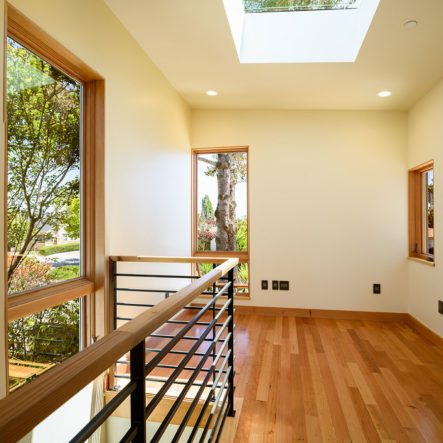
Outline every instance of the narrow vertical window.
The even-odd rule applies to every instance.
[[[236,272],[237,292],[245,294],[249,292],[249,235],[248,228],[249,224],[248,211],[248,148],[231,148],[193,149],[193,256],[231,256],[239,258],[240,263]],[[212,266],[201,264],[199,271],[206,274]]]
[[[435,259],[434,236],[434,168],[433,161],[427,163],[414,168],[409,171],[409,256],[415,258],[422,259],[434,263]]]
[[[423,176],[424,203],[424,237],[425,253],[429,256],[434,256],[434,188],[433,179],[434,175],[434,171],[430,170],[422,174]]]

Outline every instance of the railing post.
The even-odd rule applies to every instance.
[[[131,428],[137,428],[137,433],[135,437],[132,441],[135,443],[146,443],[146,406],[145,383],[145,340],[142,341],[130,351],[130,372],[131,382],[136,382],[136,387],[131,396]]]
[[[116,275],[117,271],[117,262],[109,258],[109,291],[108,295],[109,311],[109,333],[116,329],[117,329],[116,321],[117,311],[116,313],[117,307],[116,305],[117,299],[116,283],[117,279]],[[115,387],[115,381],[114,374],[117,366],[114,363],[109,369],[108,388],[112,391]]]
[[[228,298],[230,301],[228,308],[228,315],[232,317],[228,325],[228,333],[231,333],[228,345],[231,351],[228,362],[231,369],[229,376],[229,395],[228,416],[234,417],[236,412],[234,408],[234,353],[234,267],[228,273],[228,279],[231,284],[228,289]]]

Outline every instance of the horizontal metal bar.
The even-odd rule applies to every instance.
[[[133,303],[125,302],[115,302],[114,305],[121,306],[125,306],[144,307],[152,307],[156,305],[152,304]],[[201,310],[203,306],[186,306],[181,309],[196,310]],[[216,307],[216,310],[220,310],[222,308]],[[213,295],[213,293],[212,292],[208,292],[208,294]]]
[[[185,355],[189,352],[188,351],[184,351],[173,350],[169,351],[169,354],[174,354]],[[161,349],[151,348],[145,348],[145,351],[148,352],[158,352],[162,351]],[[196,353],[198,352],[194,353],[194,356],[201,356],[201,357],[205,355],[204,353]]]
[[[160,378],[153,376],[149,376],[144,379],[147,381],[162,383],[166,383],[169,379]],[[130,375],[119,374],[115,374],[114,377],[117,378],[126,379],[130,379]],[[172,384],[172,385],[176,384],[181,385],[186,385],[187,381],[175,380]],[[199,382],[193,382],[193,386],[200,386],[203,385]],[[207,387],[213,387],[213,383],[208,383]],[[221,385],[219,385],[214,387],[217,389],[221,387]]]
[[[175,293],[179,291],[173,290],[148,289],[130,288],[115,288],[115,291],[135,292],[139,292],[158,293]]]
[[[176,336],[172,335],[166,334],[152,334],[148,337],[155,338],[168,338],[172,339]],[[185,336],[181,337],[181,340],[200,340],[201,337],[188,336]],[[201,341],[204,341],[209,342],[213,340],[213,338],[206,338]]]
[[[159,278],[166,278],[187,279],[197,279],[201,278],[200,276],[186,275],[168,275],[158,274],[160,275],[154,274],[141,274],[121,273],[117,273],[113,276],[120,277],[138,277]]]
[[[135,303],[123,302],[115,302],[114,305],[119,306],[123,306],[140,307],[152,307],[156,305],[152,304]]]
[[[187,324],[190,322],[188,321],[182,320],[184,321],[178,320],[169,320],[164,323],[177,324]],[[195,322],[194,325],[205,326],[207,326],[211,323],[209,322]],[[214,326],[218,327],[223,325],[222,323],[218,323]]]
[[[181,320],[167,320],[169,321],[165,321],[165,323],[170,324],[179,324],[186,325],[191,321]],[[116,316],[115,319],[118,320],[124,320],[129,321],[133,319],[133,318],[126,317],[122,317]],[[209,322],[195,322],[194,325],[205,326],[209,325]],[[222,323],[218,323],[214,326],[218,327],[222,325]],[[149,336],[152,337],[152,335]]]
[[[131,382],[123,389],[105,406],[94,416],[91,420],[69,443],[76,443],[85,441],[96,431],[127,397],[135,390],[136,386],[136,382]]]
[[[178,367],[175,365],[166,365],[160,364],[156,366],[160,368],[172,369],[176,369]],[[186,371],[193,371],[197,370],[197,367],[184,367],[183,370]],[[120,364],[126,364],[130,365],[130,362],[126,361],[118,361],[115,363]],[[210,370],[210,368],[201,368],[200,371],[205,372],[211,371]],[[214,371],[218,373],[220,371],[217,369]]]

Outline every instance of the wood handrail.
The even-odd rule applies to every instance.
[[[183,263],[196,264],[203,263],[218,264],[222,264],[228,261],[232,257],[179,257],[147,256],[120,256],[114,255],[109,257],[110,261],[121,262],[146,262],[169,263]]]
[[[215,258],[207,262],[220,263],[216,268],[153,307],[142,313],[124,325],[62,363],[43,374],[35,380],[0,401],[0,435],[3,441],[17,441],[28,433],[37,425],[98,376],[105,371],[123,355],[139,343],[196,298],[207,288],[238,264],[238,258],[223,259]],[[190,263],[194,263],[194,258],[143,257],[111,256],[109,260],[116,261]]]

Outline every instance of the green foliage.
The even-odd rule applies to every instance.
[[[64,226],[67,233],[70,238],[75,239],[80,238],[80,222],[81,224],[80,215],[81,214],[80,207],[80,198],[75,196],[71,201],[67,208],[65,219],[66,226]]]
[[[8,343],[9,357],[24,361],[31,361],[48,363],[51,362],[60,362],[79,351],[80,300],[74,300],[66,303],[14,321],[9,323],[8,328]]]
[[[80,276],[80,268],[79,266],[71,265],[64,265],[66,266],[62,266],[55,268],[53,268],[50,273],[50,276],[52,280],[57,281],[63,281],[70,280],[76,278]]]
[[[33,257],[28,257],[21,261],[19,266],[14,271],[9,281],[9,293],[12,294],[22,292],[34,288],[45,286],[52,283],[51,272],[51,264],[41,263]]]
[[[80,249],[80,243],[78,242],[70,242],[72,243],[68,243],[59,245],[52,245],[46,246],[43,248],[39,250],[39,254],[43,256],[47,256],[60,253],[75,251],[79,251]]]
[[[36,242],[40,233],[45,225],[55,227],[65,225],[66,208],[79,193],[80,145],[80,102],[81,88],[80,84],[13,40],[8,37],[7,44],[7,107],[8,129],[8,245],[11,257],[8,272],[8,281],[10,281],[15,270],[26,257]]]
[[[249,279],[248,264],[244,263],[238,265],[237,275],[238,283],[244,285],[249,283]],[[240,287],[239,292],[247,292],[247,290]]]
[[[200,271],[201,275],[204,275],[208,273],[213,269],[213,265],[209,263],[200,263],[199,266]]]
[[[276,11],[310,10],[327,9],[344,9],[355,6],[356,0],[244,0],[244,7],[247,12]]]
[[[208,195],[207,194],[203,197],[202,202],[202,216],[207,219],[210,219],[214,217],[214,211],[212,203]]]
[[[247,251],[248,244],[247,219],[238,222],[237,225],[236,243],[237,247],[237,251]]]

